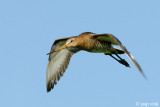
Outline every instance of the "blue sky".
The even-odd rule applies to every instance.
[[[160,0],[88,0],[40,0],[0,0],[0,50],[1,48],[0,57],[0,73],[1,71],[0,80],[1,87],[0,92],[0,106],[3,107],[65,107],[127,107],[136,107],[136,102],[156,102],[160,104],[160,88],[159,84],[160,78],[159,62],[160,58],[159,56],[160,52],[159,46],[160,32],[159,33],[160,23]],[[65,37],[74,36],[87,31],[98,33],[110,33],[116,35],[127,48],[140,64],[148,79],[146,82],[136,68],[125,55],[120,55],[128,61],[132,68],[126,68],[108,56],[101,54],[87,53],[89,52],[82,51],[74,55],[71,60],[69,66],[64,75],[52,91],[47,94],[46,87],[46,72],[48,60],[48,56],[46,55],[50,50],[51,46],[55,39]]]

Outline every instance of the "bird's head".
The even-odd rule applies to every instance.
[[[61,47],[55,50],[58,51],[69,47],[73,47],[77,46],[76,38],[71,38],[67,40],[65,44]]]

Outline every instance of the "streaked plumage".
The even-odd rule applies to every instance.
[[[111,34],[97,34],[89,32],[85,32],[77,36],[66,38],[56,39],[52,46],[51,50],[49,54],[49,57],[47,71],[46,83],[47,87],[47,92],[49,92],[54,86],[60,78],[64,73],[67,68],[68,65],[71,57],[73,54],[81,50],[84,50],[89,52],[98,53],[104,53],[105,55],[109,55],[111,56],[119,62],[127,67],[129,67],[129,64],[123,59],[122,59],[118,56],[121,60],[118,60],[111,55],[114,54],[121,54],[125,53],[134,64],[137,68],[142,74],[145,77],[140,66],[139,65],[136,61],[118,39]],[[118,45],[120,46],[122,50],[113,47],[113,45]]]

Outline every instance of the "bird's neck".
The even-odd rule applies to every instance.
[[[91,38],[87,36],[83,38],[77,38],[79,39],[78,42],[78,46],[77,47],[82,50],[88,50],[94,47],[94,45],[97,41],[96,40]]]

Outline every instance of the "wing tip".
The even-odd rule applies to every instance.
[[[141,70],[140,72],[144,78],[146,81],[147,79],[147,78],[143,71]]]
[[[54,83],[51,81],[47,83],[47,92],[48,92],[52,91],[50,90],[54,88]]]
[[[47,88],[47,93],[51,91],[51,89]]]

